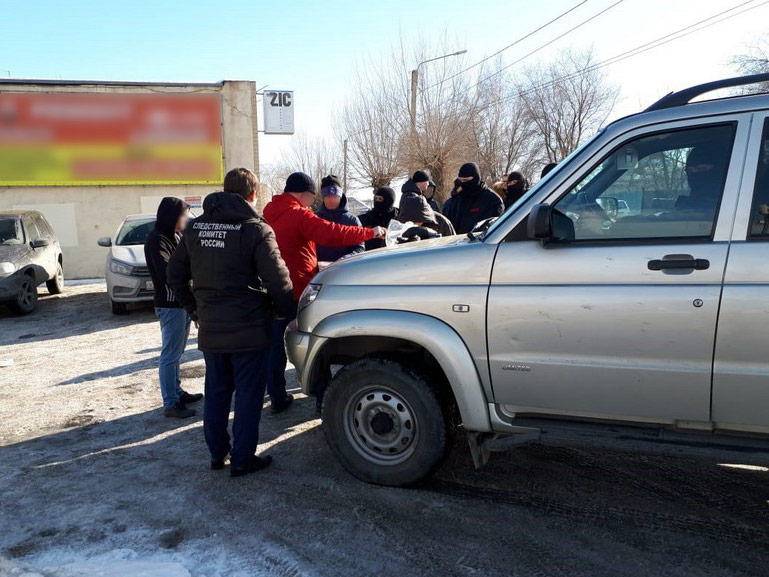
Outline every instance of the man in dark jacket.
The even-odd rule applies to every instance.
[[[177,298],[199,325],[198,342],[206,362],[204,434],[211,456],[211,468],[216,470],[224,468],[227,455],[231,454],[231,476],[236,477],[265,468],[272,460],[270,456],[257,457],[258,430],[266,383],[266,366],[273,316],[286,317],[295,313],[289,272],[280,255],[273,230],[257,213],[253,205],[258,182],[253,172],[244,168],[229,171],[224,180],[224,191],[208,195],[203,206],[204,214],[191,224],[168,265],[168,281]],[[231,446],[227,429],[233,392],[235,396],[233,433],[234,441]]]
[[[374,192],[374,199],[373,208],[361,215],[360,219],[361,225],[367,228],[382,227],[386,229],[389,225],[390,221],[398,217],[398,208],[394,207],[395,199],[395,193],[393,189],[388,187],[381,187]],[[375,238],[365,241],[365,250],[371,250],[385,246],[385,239]]]
[[[350,226],[361,226],[360,220],[347,209],[347,198],[343,191],[338,176],[328,175],[322,179],[321,186],[322,206],[315,214],[327,221]],[[345,256],[365,251],[364,243],[354,245],[341,247],[320,245],[316,245],[317,257],[318,261],[333,262]]]
[[[465,234],[473,230],[477,223],[489,218],[500,216],[503,211],[503,204],[502,199],[481,181],[479,169],[475,163],[465,163],[460,168],[454,189],[443,207],[443,214],[450,220],[458,234]]]
[[[162,346],[159,361],[159,378],[165,416],[175,418],[187,418],[195,415],[195,411],[185,406],[201,399],[203,394],[189,394],[181,388],[180,371],[180,359],[185,350],[190,326],[190,318],[168,285],[166,279],[167,264],[178,244],[189,217],[189,205],[176,197],[164,197],[159,205],[155,227],[148,236],[144,246],[145,257],[154,288],[154,307],[161,326]]]
[[[430,184],[430,177],[426,170],[417,170],[410,179],[403,184],[401,188],[401,197],[399,205],[399,211],[402,207],[405,199],[409,198],[411,196],[424,196]]]

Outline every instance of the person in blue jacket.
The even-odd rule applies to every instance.
[[[347,198],[343,191],[338,177],[334,175],[328,175],[321,180],[321,193],[323,204],[315,214],[325,220],[339,224],[354,226],[362,226],[360,220],[347,209]],[[365,249],[364,242],[356,245],[341,247],[316,246],[318,261],[332,262],[348,255],[363,252]]]

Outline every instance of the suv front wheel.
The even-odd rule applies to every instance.
[[[449,450],[449,420],[436,392],[423,377],[397,362],[375,358],[365,358],[342,368],[331,382],[325,395],[322,412],[324,433],[330,447],[348,471],[361,480],[372,483],[393,486],[407,486],[424,479],[438,467]]]

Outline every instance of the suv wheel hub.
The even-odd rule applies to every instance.
[[[418,430],[414,411],[405,399],[389,388],[383,386],[365,388],[347,402],[345,413],[345,430],[348,440],[358,453],[371,462],[383,465],[393,465],[406,460],[413,452]]]

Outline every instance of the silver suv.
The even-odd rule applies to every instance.
[[[748,95],[691,103],[694,98],[716,89],[769,81],[769,74],[714,82],[669,95],[643,112],[614,122],[577,150],[485,231],[375,251],[334,265],[317,275],[301,299],[299,317],[286,333],[287,349],[305,393],[311,394],[332,365],[342,365],[325,393],[322,415],[326,439],[345,467],[361,480],[388,485],[409,485],[431,474],[446,453],[453,425],[463,424],[476,465],[485,461],[489,450],[539,438],[545,426],[585,430],[601,425],[670,440],[762,444],[761,436],[769,433],[769,95]]]

